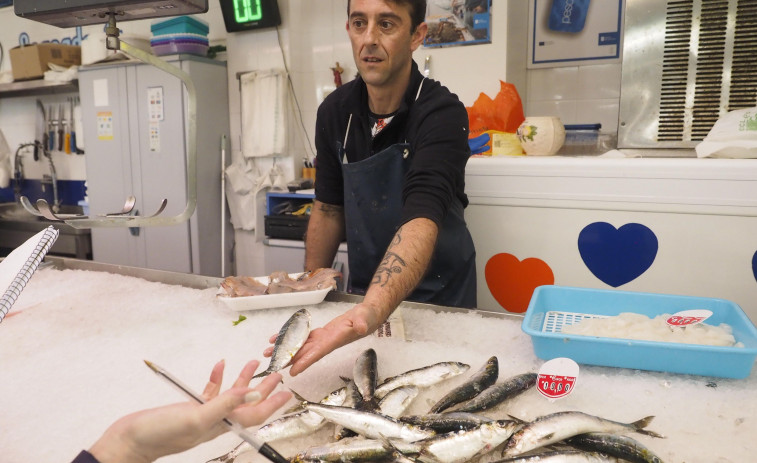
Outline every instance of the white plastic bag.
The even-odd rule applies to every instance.
[[[698,157],[741,158],[757,158],[757,107],[730,111],[717,121],[702,142],[698,144],[695,148]]]

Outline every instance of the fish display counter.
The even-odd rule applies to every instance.
[[[165,368],[193,388],[202,391],[212,367],[219,359],[226,359],[225,386],[229,386],[240,369],[249,359],[261,359],[261,372],[269,363],[261,355],[269,340],[295,312],[306,307],[312,318],[311,327],[320,327],[361,299],[341,292],[330,292],[324,301],[315,305],[236,311],[217,299],[221,279],[49,257],[47,266],[37,271],[0,327],[0,445],[3,463],[71,461],[81,449],[87,449],[112,422],[124,415],[143,409],[187,399],[145,366],[145,359]],[[634,432],[627,434],[668,463],[719,463],[751,461],[757,452],[757,371],[743,380],[583,365],[571,395],[550,401],[533,388],[480,413],[489,418],[531,420],[557,412],[574,411],[622,423],[644,422],[645,429],[664,438]],[[374,349],[379,380],[445,361],[468,365],[466,371],[420,390],[403,414],[423,415],[452,390],[466,382],[495,356],[498,360],[498,384],[525,373],[536,373],[544,362],[535,356],[531,339],[521,328],[523,317],[504,313],[467,310],[404,302],[395,314],[389,337],[372,335],[337,350],[294,378],[283,369],[283,388],[291,389],[309,401],[317,402],[345,384],[341,377],[352,377],[356,360],[368,349]],[[184,453],[163,458],[161,462],[205,463],[228,453],[242,441],[236,435],[228,433]],[[304,436],[271,441],[269,445],[287,457],[333,440],[334,425],[328,424]],[[501,459],[501,445],[473,461],[489,462]],[[266,461],[252,451],[236,457],[236,463]]]

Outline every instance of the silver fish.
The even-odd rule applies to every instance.
[[[388,378],[378,385],[375,392],[375,397],[382,398],[390,391],[398,387],[411,385],[421,388],[428,387],[450,378],[461,374],[467,371],[471,366],[460,362],[442,362],[408,371],[399,375]]]
[[[663,463],[662,459],[649,449],[631,437],[621,435],[605,433],[587,433],[575,436],[567,440],[568,444],[583,450],[601,452],[627,461],[633,463]]]
[[[380,414],[394,418],[397,418],[401,416],[421,391],[415,386],[402,386],[391,391],[381,399],[378,406]]]
[[[383,460],[390,456],[392,451],[386,447],[382,440],[366,439],[360,437],[346,439],[341,441],[310,448],[296,455],[291,462],[324,461]],[[399,440],[391,440],[392,444],[396,450],[405,455],[414,455],[420,453],[420,448],[419,444],[406,442]]]
[[[390,439],[399,439],[409,441],[416,441],[436,435],[433,430],[427,429],[401,422],[393,418],[376,413],[362,411],[350,408],[317,404],[308,402],[304,404],[305,408],[322,416],[326,419],[350,429],[366,437],[377,439],[383,436]]]
[[[347,378],[341,378],[347,382],[347,396],[342,406],[351,408],[355,408],[356,406],[362,399],[354,381]],[[338,441],[345,438],[356,436],[356,432],[337,424],[334,430],[334,439]]]
[[[466,401],[475,397],[484,390],[496,383],[499,374],[498,365],[498,360],[496,356],[492,356],[480,370],[469,380],[451,391],[443,397],[435,404],[430,408],[430,413],[438,413],[456,404]]]
[[[282,327],[279,332],[274,344],[273,353],[268,368],[264,371],[252,377],[257,378],[265,376],[278,371],[285,367],[299,350],[307,339],[310,331],[310,326],[311,314],[305,309],[300,309],[292,315]]]
[[[448,410],[460,412],[473,412],[485,410],[495,406],[527,390],[536,384],[537,374],[533,373],[525,373],[511,378],[502,383],[492,385],[483,391],[477,396],[470,400]]]
[[[356,408],[367,410],[375,410],[377,407],[377,403],[374,397],[377,383],[377,356],[374,349],[370,348],[361,353],[356,360],[353,369],[353,379],[362,399]]]
[[[306,410],[289,415],[283,416],[259,428],[254,434],[262,441],[267,442],[301,436],[309,434],[319,429],[325,422],[324,418],[317,414]],[[347,396],[347,388],[343,387],[334,391],[318,403],[339,406],[343,404]]]
[[[269,442],[282,439],[301,436],[312,432],[320,428],[324,423],[323,417],[314,413],[307,411],[301,411],[296,413],[284,416],[273,421],[259,428],[255,433],[258,438],[265,442]],[[228,453],[207,462],[228,463],[233,463],[237,457],[248,452],[256,451],[256,449],[245,440]],[[344,401],[347,395],[347,388],[343,387],[334,391],[324,398],[320,403],[331,405],[341,405]]]
[[[505,447],[504,456],[515,456],[529,451],[538,448],[558,442],[580,434],[594,432],[615,433],[636,432],[662,438],[659,434],[644,429],[655,417],[649,416],[632,423],[623,423],[609,420],[577,411],[567,411],[542,416],[531,422],[526,424],[512,436]]]
[[[445,413],[420,415],[404,416],[400,417],[401,421],[420,426],[432,429],[438,433],[442,433],[472,429],[477,427],[482,424],[495,421],[485,416],[464,412],[447,412]]]
[[[498,460],[489,463],[613,463],[619,461],[614,457],[594,452],[588,452],[565,450],[567,451],[556,451],[534,455],[521,456]]]
[[[520,424],[510,420],[497,420],[489,423],[485,423],[476,428],[465,431],[452,432],[416,442],[422,446],[421,455],[422,460],[430,457],[433,461],[441,463],[454,463],[470,461],[474,458],[485,454],[506,441],[511,437]]]

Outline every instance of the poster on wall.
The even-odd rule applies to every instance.
[[[491,0],[429,0],[427,4],[426,19],[428,26],[428,31],[423,47],[443,47],[491,43]]]
[[[13,4],[13,0],[0,0],[0,8],[8,6],[10,6]]]
[[[529,57],[528,68],[534,68],[573,66],[584,64],[619,63],[622,37],[622,24],[623,0],[529,0],[529,38],[528,49]]]

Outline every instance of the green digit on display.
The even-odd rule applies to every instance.
[[[243,23],[251,21],[256,21],[262,18],[261,0],[234,0],[234,9],[235,19],[237,23]]]

